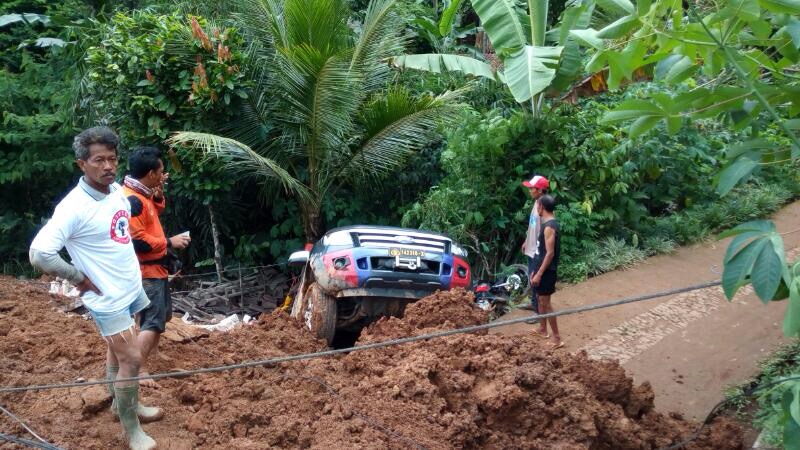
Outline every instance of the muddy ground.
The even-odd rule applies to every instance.
[[[141,388],[144,402],[166,408],[164,421],[143,425],[163,449],[230,448],[405,449],[409,448],[660,449],[690,436],[699,424],[653,410],[653,391],[647,382],[636,387],[618,363],[590,361],[585,354],[547,350],[545,342],[534,337],[483,334],[455,336],[317,360],[159,381],[159,388]],[[91,320],[57,311],[58,300],[39,285],[0,277],[0,386],[18,386],[103,378],[105,348]],[[110,398],[103,386],[0,394],[0,402],[52,443],[68,449],[124,448],[120,428],[109,413]],[[257,324],[187,342],[165,341],[148,366],[152,373],[195,368],[322,350],[325,343],[311,336],[286,314],[263,315]],[[363,332],[359,344],[484,322],[485,315],[473,307],[469,292],[438,293],[407,308],[405,319],[383,319]],[[729,419],[719,418],[686,449],[741,449],[741,429]],[[21,426],[0,414],[0,432],[32,439]]]

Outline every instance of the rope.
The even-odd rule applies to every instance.
[[[698,438],[704,428],[710,424],[716,416],[719,410],[726,404],[743,397],[750,397],[759,391],[770,388],[788,381],[800,380],[800,376],[793,376],[774,381],[770,383],[745,390],[741,393],[722,400],[715,405],[695,432],[688,438],[678,443],[659,449],[660,450],[672,450],[683,449],[688,444],[692,442]]]
[[[285,266],[289,263],[284,261],[284,263],[280,263],[265,265],[251,266],[239,268],[239,267],[224,269],[219,273],[238,272],[241,270],[246,270]],[[215,270],[214,272],[210,272],[191,274],[182,274],[176,277],[181,279],[201,277],[219,274]],[[34,285],[40,285],[49,288],[51,282],[46,282],[35,280],[29,280],[19,279],[16,281]]]
[[[15,415],[5,408],[0,405],[0,410],[7,415],[13,420],[17,422],[27,431],[34,437],[38,440],[45,444],[50,445],[46,440],[42,438],[36,433],[25,423]]]
[[[258,269],[265,268],[285,266],[289,263],[287,262],[283,263],[279,263],[267,265],[254,266],[229,268],[230,269],[223,269],[220,273],[235,272],[242,270]],[[203,273],[183,275],[183,273],[175,278],[182,278],[180,279],[189,278],[202,277],[204,276],[217,275],[219,272],[214,271],[212,272],[207,272]]]
[[[0,441],[9,442],[22,445],[33,448],[38,448],[48,450],[63,450],[62,448],[48,444],[29,440],[10,435],[5,434],[0,431]]]
[[[110,380],[96,380],[77,383],[51,384],[0,388],[0,393],[20,392],[90,386],[118,382],[138,381],[148,379],[180,378],[197,374],[212,373],[259,366],[272,366],[288,362],[314,359],[360,351],[387,347],[459,334],[476,332],[498,327],[528,322],[532,319],[529,315],[521,318],[510,319],[483,324],[384,341],[346,348],[272,358],[235,364],[156,374]],[[536,319],[544,319],[574,314],[678,294],[720,285],[721,281],[717,280],[695,285],[602,303],[567,309],[556,312],[538,315]]]

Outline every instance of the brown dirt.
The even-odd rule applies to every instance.
[[[533,337],[471,334],[357,352],[338,357],[160,381],[159,389],[142,389],[145,402],[166,408],[165,420],[143,426],[165,449],[210,448],[346,448],[379,449],[391,448],[656,449],[689,436],[698,425],[676,416],[664,416],[653,409],[653,391],[647,383],[636,386],[617,363],[588,361],[586,355],[546,350],[544,342]],[[66,382],[103,377],[105,347],[90,320],[56,311],[54,298],[35,285],[0,277],[0,386]],[[28,422],[33,429],[57,445],[72,449],[123,448],[119,425],[112,421],[108,407],[110,399],[102,386],[9,394],[0,394],[0,403]],[[257,324],[190,342],[162,342],[160,354],[152,358],[149,369],[154,372],[189,369],[319,350],[326,347],[283,313],[263,316]],[[473,306],[471,295],[463,291],[436,294],[408,307],[404,318],[379,320],[363,333],[359,344],[483,322],[486,316]],[[728,419],[718,419],[688,449],[741,449],[741,429]],[[27,437],[22,427],[2,415],[0,432]]]

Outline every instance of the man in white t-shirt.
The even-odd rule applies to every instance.
[[[538,199],[546,193],[549,186],[549,180],[543,176],[535,175],[529,180],[522,181],[522,185],[528,188],[530,196],[535,200],[530,214],[526,237],[521,246],[522,251],[527,257],[529,274],[533,276],[533,261],[538,248],[538,239],[541,223],[541,218],[538,212]],[[538,315],[538,302],[535,288],[531,290],[531,304],[521,308],[533,310]]]
[[[56,207],[52,217],[34,238],[30,248],[31,264],[43,272],[70,280],[80,291],[82,301],[91,314],[107,345],[107,375],[109,379],[137,377],[141,361],[141,353],[132,316],[148,306],[149,301],[142,287],[140,270],[129,231],[130,205],[116,181],[118,136],[108,127],[92,127],[80,133],[73,142],[77,164],[84,174],[78,183]],[[141,406],[138,401],[138,381],[108,384],[114,398],[112,409],[122,423],[131,450],[149,450],[155,448],[155,441],[142,430],[139,421],[157,420],[164,416],[161,409]],[[59,256],[59,251],[66,247],[73,264],[68,263]]]

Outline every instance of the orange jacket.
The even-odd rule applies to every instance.
[[[165,257],[169,243],[160,222],[159,215],[165,208],[165,199],[155,200],[129,188],[124,186],[125,194],[131,204],[130,230],[135,250],[138,257],[143,278],[156,278],[160,279],[167,278],[168,274],[167,270],[162,264],[145,264],[145,262],[159,260]]]

